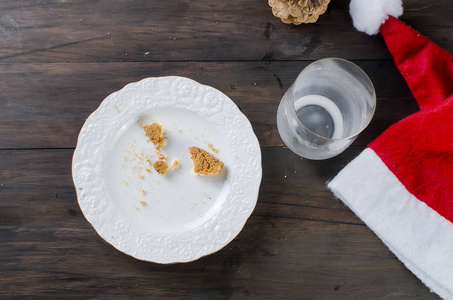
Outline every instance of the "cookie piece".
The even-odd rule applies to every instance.
[[[200,148],[196,147],[189,147],[190,156],[193,162],[193,171],[201,176],[205,176],[209,175],[214,176],[219,174],[224,166],[224,163],[211,154],[204,150]]]
[[[154,122],[154,123],[149,124],[149,123],[142,126],[145,132],[145,135],[152,141],[154,145],[163,144],[164,139],[163,136],[163,132],[162,125]]]
[[[168,167],[168,163],[164,160],[158,160],[152,164],[157,173],[161,174],[161,175],[165,174],[169,166]]]

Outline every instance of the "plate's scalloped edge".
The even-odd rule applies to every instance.
[[[97,109],[88,118],[80,131],[72,162],[72,174],[79,204],[84,215],[102,238],[120,251],[141,260],[159,263],[168,263],[189,262],[222,249],[238,235],[255,208],[262,178],[261,151],[258,140],[250,122],[229,97],[213,87],[201,84],[189,78],[175,76],[147,78],[128,84],[120,90],[107,96]],[[202,226],[180,233],[160,235],[148,232],[131,230],[131,225],[116,211],[114,206],[103,191],[106,187],[101,175],[100,163],[106,150],[107,141],[115,130],[143,109],[148,109],[161,106],[170,106],[183,107],[198,113],[205,117],[224,134],[232,152],[241,159],[233,159],[231,184],[231,188],[221,209]]]

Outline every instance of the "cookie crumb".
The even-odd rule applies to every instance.
[[[165,174],[168,168],[168,163],[164,160],[161,159],[155,162],[154,162],[153,166],[157,173],[162,175]]]
[[[160,160],[165,160],[166,158],[161,152],[157,151],[156,154]]]
[[[209,175],[214,176],[219,174],[224,166],[224,163],[213,155],[202,149],[197,147],[189,147],[190,156],[193,162],[193,171],[201,176],[205,176]]]
[[[214,148],[212,144],[213,143],[208,143],[207,146],[210,147],[213,152],[217,153],[218,151],[218,149]]]
[[[146,206],[147,204],[147,202],[146,202],[142,200],[141,202],[140,200],[140,203],[142,206]]]
[[[176,159],[174,159],[172,163],[171,168],[172,169],[176,168],[179,164],[178,160]]]
[[[141,191],[141,194],[145,194],[146,192],[145,188],[144,190],[143,188]]]

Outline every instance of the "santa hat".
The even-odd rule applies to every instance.
[[[421,110],[390,127],[339,173],[328,185],[335,195],[343,201],[388,247],[427,287],[445,299],[453,299],[453,60],[453,56],[396,18],[402,14],[401,1],[396,1],[353,0],[350,6],[355,28],[370,34],[381,32],[396,64],[414,95]]]

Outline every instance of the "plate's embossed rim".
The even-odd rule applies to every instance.
[[[79,205],[84,215],[102,238],[119,250],[138,259],[160,263],[189,262],[219,250],[229,243],[242,229],[255,207],[262,175],[260,146],[249,121],[229,97],[218,90],[184,77],[170,76],[148,78],[127,85],[120,90],[109,95],[87,119],[80,132],[72,163],[72,173]],[[228,178],[230,186],[220,209],[202,225],[184,232],[158,234],[136,229],[118,211],[106,190],[107,186],[102,175],[102,162],[110,142],[121,127],[133,118],[137,118],[142,111],[159,107],[179,107],[192,111],[206,118],[225,138],[234,157]]]

